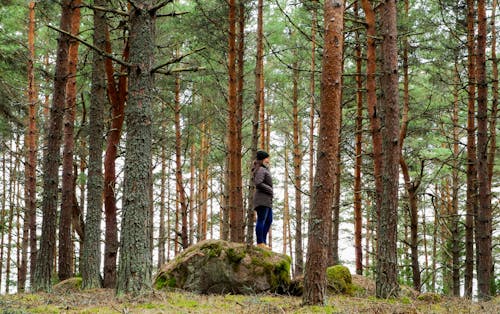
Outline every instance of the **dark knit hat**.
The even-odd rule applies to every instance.
[[[267,152],[260,150],[261,151],[257,151],[256,158],[258,160],[263,160],[270,156],[269,155]]]

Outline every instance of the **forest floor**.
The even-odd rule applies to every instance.
[[[357,297],[342,295],[333,295],[328,297],[327,306],[301,306],[301,297],[284,296],[268,294],[258,295],[199,295],[187,292],[173,291],[156,291],[149,295],[135,298],[127,297],[116,298],[113,290],[107,289],[99,289],[87,291],[70,291],[47,294],[16,294],[0,296],[0,314],[41,313],[84,313],[88,314],[95,313],[198,313],[250,313],[254,314],[275,313],[423,313],[467,313],[496,314],[500,313],[500,297],[488,302],[474,302],[457,298],[447,298],[435,295],[431,297],[422,299],[413,299],[406,297],[390,300],[377,299],[372,296]]]

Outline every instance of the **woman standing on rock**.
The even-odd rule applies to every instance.
[[[257,213],[257,220],[255,228],[257,241],[257,246],[264,248],[270,248],[266,243],[267,236],[273,220],[272,210],[273,198],[273,184],[271,174],[268,168],[269,166],[269,154],[264,151],[257,151],[256,159],[253,164],[252,172],[253,182],[255,186],[255,190],[253,199],[254,209]]]

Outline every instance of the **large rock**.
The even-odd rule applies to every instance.
[[[224,294],[228,293],[241,294],[251,294],[269,291],[279,293],[287,292],[290,282],[290,268],[291,260],[288,256],[257,247],[248,247],[244,244],[217,240],[205,240],[189,248],[178,256],[172,261],[163,266],[155,278],[154,285],[156,289],[173,288],[178,288],[202,294]]]

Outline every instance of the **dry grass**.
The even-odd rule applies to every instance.
[[[73,289],[50,294],[28,294],[6,295],[0,296],[0,313],[4,314],[39,313],[89,313],[99,313],[103,314],[112,313],[181,313],[247,313],[252,314],[275,313],[422,313],[467,313],[496,314],[500,313],[500,298],[489,302],[477,303],[462,299],[444,298],[437,300],[433,299],[424,301],[405,297],[397,300],[381,300],[370,296],[356,297],[340,295],[330,296],[326,306],[301,307],[301,298],[288,296],[264,295],[245,296],[241,295],[218,295],[208,296],[176,291],[163,292],[156,292],[139,297],[127,297],[117,298],[113,290],[99,289],[84,292]]]

